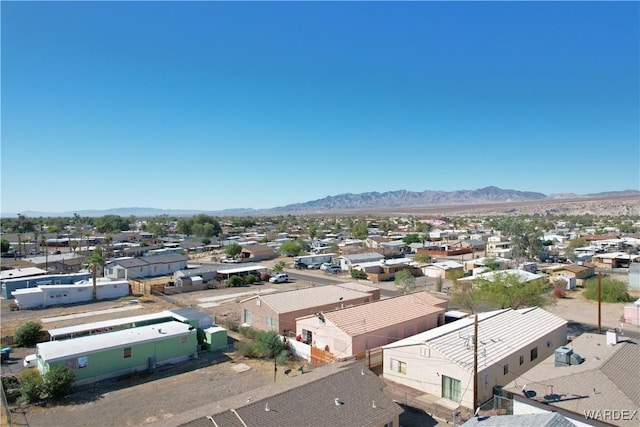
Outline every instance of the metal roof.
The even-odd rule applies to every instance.
[[[94,322],[71,326],[51,329],[47,330],[49,334],[54,341],[57,337],[78,334],[99,329],[103,329],[117,326],[139,322],[143,322],[151,320],[165,319],[172,319],[174,315],[169,311],[161,311],[163,312],[121,318]]]
[[[540,308],[536,307],[516,310],[511,309],[499,310],[478,314],[478,363],[481,368],[488,366],[518,351],[539,339],[548,333],[567,324],[567,321]],[[469,344],[469,340],[473,338],[474,330],[474,317],[467,317],[439,327],[390,344],[383,348],[390,348],[414,345],[427,345],[455,362],[460,366],[471,372],[473,368],[473,346]]]
[[[37,352],[46,362],[50,362],[62,359],[99,352],[106,350],[111,349],[148,342],[164,340],[170,337],[175,337],[192,333],[196,333],[195,329],[191,326],[187,324],[175,321],[171,321],[147,326],[132,328],[119,331],[100,334],[66,340],[52,341],[37,344]]]

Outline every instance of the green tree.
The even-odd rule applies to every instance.
[[[103,233],[114,233],[122,231],[126,231],[130,229],[129,220],[118,215],[107,215],[95,219],[94,223],[96,228],[98,232]]]
[[[42,330],[42,326],[39,322],[33,321],[28,321],[18,328],[15,333],[14,338],[16,345],[23,347],[29,347],[34,345],[37,343]]]
[[[488,268],[493,271],[496,271],[500,269],[500,262],[495,258],[491,257],[484,259],[484,266]]]
[[[354,222],[352,228],[351,226],[351,231],[355,239],[363,240],[367,237],[368,233],[368,227],[366,222],[362,221],[356,221],[358,222]]]
[[[555,303],[555,299],[551,293],[553,287],[540,279],[529,281],[524,281],[518,274],[498,272],[489,278],[478,278],[473,280],[473,285],[480,289],[480,297],[483,303],[488,307],[501,308],[510,308],[517,309],[527,307],[544,307]]]
[[[422,263],[423,262],[430,262],[432,257],[429,254],[425,253],[419,253],[414,256],[414,261]]]
[[[627,291],[627,285],[623,282],[619,281],[608,276],[600,277],[601,297],[601,301],[608,303],[630,302],[634,300]],[[598,301],[598,277],[587,280],[583,294],[586,299]]]
[[[279,261],[274,265],[273,270],[276,274],[280,273],[284,270],[285,264],[285,262],[283,261]]]
[[[278,335],[275,331],[271,331],[261,334],[258,338],[258,347],[262,355],[265,357],[274,359],[274,382],[276,381],[277,367],[277,363],[278,357],[285,349],[284,343],[283,343]]]
[[[280,246],[280,252],[288,256],[294,257],[299,255],[303,251],[304,247],[300,241],[296,240],[291,240],[293,241],[289,241],[283,242]]]
[[[405,244],[409,245],[413,243],[421,243],[421,239],[419,235],[418,237],[418,234],[408,234],[402,239]]]
[[[9,251],[10,247],[10,242],[5,239],[1,239],[0,242],[0,251],[3,253],[5,253]]]
[[[62,365],[56,365],[44,374],[44,390],[52,399],[57,400],[62,398],[70,394],[75,380],[75,375],[73,371],[66,366]]]
[[[397,272],[396,271],[394,281],[396,288],[397,288],[406,294],[409,291],[415,286],[415,278],[409,270],[405,269]]]
[[[511,245],[514,258],[517,259],[522,258],[531,259],[538,256],[543,247],[542,232],[534,223],[521,218],[508,217],[503,219],[499,223],[499,228],[505,236],[509,238]]]
[[[234,257],[241,253],[242,249],[241,245],[235,242],[233,242],[227,245],[226,244],[224,251],[226,255],[230,257]]]
[[[86,266],[91,269],[92,275],[92,284],[93,282],[92,297],[93,301],[97,301],[97,271],[98,267],[103,268],[106,264],[102,247],[96,246],[90,257],[89,257],[87,261]]]
[[[464,310],[474,313],[476,309],[482,301],[481,290],[468,281],[455,281],[450,292],[450,305],[459,307]]]

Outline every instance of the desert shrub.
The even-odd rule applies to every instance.
[[[238,276],[231,276],[227,281],[228,285],[231,287],[239,287],[243,285],[244,284],[242,278],[241,278]]]
[[[52,399],[57,400],[62,398],[70,394],[75,380],[75,375],[73,371],[66,366],[60,365],[55,366],[45,373],[44,378],[44,390]]]
[[[633,301],[633,298],[627,293],[627,285],[623,282],[614,279],[610,277],[601,277],[601,301],[610,303],[627,302]],[[585,286],[584,297],[589,300],[598,300],[598,278],[593,278],[588,280]]]
[[[240,333],[245,337],[249,339],[257,339],[261,331],[255,329],[250,327],[245,327],[240,329]]]
[[[44,385],[43,380],[38,371],[34,369],[25,369],[19,373],[20,389],[20,401],[26,403],[31,403],[39,401],[41,393],[44,391]]]
[[[252,274],[248,274],[245,278],[245,282],[248,284],[252,284],[256,282],[257,280],[256,276]]]
[[[17,329],[14,338],[17,345],[23,347],[27,347],[35,345],[38,341],[42,329],[42,325],[38,322],[32,321],[28,321]]]
[[[255,358],[259,356],[259,353],[256,342],[244,342],[240,341],[235,344],[235,351],[245,357],[250,358]]]
[[[359,279],[367,279],[367,275],[364,271],[352,269],[350,273],[352,278]]]

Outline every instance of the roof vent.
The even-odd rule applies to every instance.
[[[269,412],[270,410],[268,403],[268,401],[265,405],[265,411]]]
[[[338,398],[335,398],[334,401],[336,406],[340,406],[344,404],[345,403]]]

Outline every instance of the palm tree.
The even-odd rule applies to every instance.
[[[91,269],[92,272],[93,288],[92,298],[95,302],[97,299],[97,267],[104,267],[106,263],[104,257],[102,249],[100,246],[96,246],[91,256],[88,258],[86,266]]]

